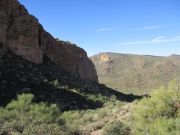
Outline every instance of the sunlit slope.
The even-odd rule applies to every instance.
[[[118,90],[127,92],[138,93],[146,93],[153,89],[162,85],[167,85],[167,83],[171,80],[175,78],[178,80],[180,79],[180,56],[178,55],[172,55],[168,57],[162,57],[146,55],[132,55],[128,54],[108,53],[101,53],[92,57],[91,58],[91,59],[95,65],[100,83],[104,83],[106,85]]]

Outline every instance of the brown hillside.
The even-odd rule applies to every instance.
[[[180,56],[176,55],[172,55],[168,57],[147,56],[135,55],[124,54],[112,53],[101,53],[90,58],[95,65],[100,83],[102,83],[106,84],[106,85],[119,90],[127,92],[136,92],[145,93],[154,88],[158,87],[162,85],[166,85],[169,81],[175,78],[178,79],[180,78]],[[102,56],[104,59],[104,55],[105,56],[111,60],[102,61]]]

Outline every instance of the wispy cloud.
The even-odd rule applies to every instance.
[[[131,31],[138,31],[145,30],[158,29],[162,27],[161,25],[150,25],[148,26],[141,27],[135,28],[131,28],[127,30]],[[110,31],[120,29],[118,28],[114,28],[104,27],[106,28],[102,28],[96,29],[96,33],[97,32]]]
[[[96,32],[109,31],[114,30],[111,28],[99,28],[101,29],[97,29]]]
[[[117,44],[117,45],[121,46],[130,45],[134,45],[149,44],[153,44],[164,43],[173,42],[180,41],[180,35],[177,36],[169,38],[167,38],[164,36],[159,36],[154,38],[150,40],[135,41],[131,42],[125,42]]]
[[[131,31],[136,31],[145,30],[158,29],[162,27],[159,25],[149,25],[151,26],[146,26],[142,27],[129,29]]]

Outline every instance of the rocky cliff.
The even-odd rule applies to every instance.
[[[20,4],[17,0],[0,0],[0,50],[8,50],[16,55],[20,56],[26,60],[36,64],[42,64],[45,56],[46,56],[53,62],[58,65],[60,69],[67,71],[73,75],[82,79],[89,80],[97,81],[96,71],[92,62],[88,58],[86,52],[82,49],[71,43],[62,41],[57,41],[54,37],[44,30],[42,26],[34,16],[30,15],[24,6]]]

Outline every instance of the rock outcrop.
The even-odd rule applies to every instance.
[[[104,62],[111,61],[111,57],[106,54],[102,54],[101,57],[101,61]]]
[[[97,76],[96,71],[93,64],[89,59],[85,51],[75,45],[68,42],[61,41],[57,41],[53,36],[46,32],[38,21],[34,16],[30,15],[24,6],[20,4],[17,0],[0,0],[0,50],[5,49],[9,50],[13,53],[33,63],[38,64],[42,64],[43,62],[44,56],[47,56],[50,60],[56,64],[62,69],[69,72],[73,75],[81,78],[87,80],[97,81]]]

